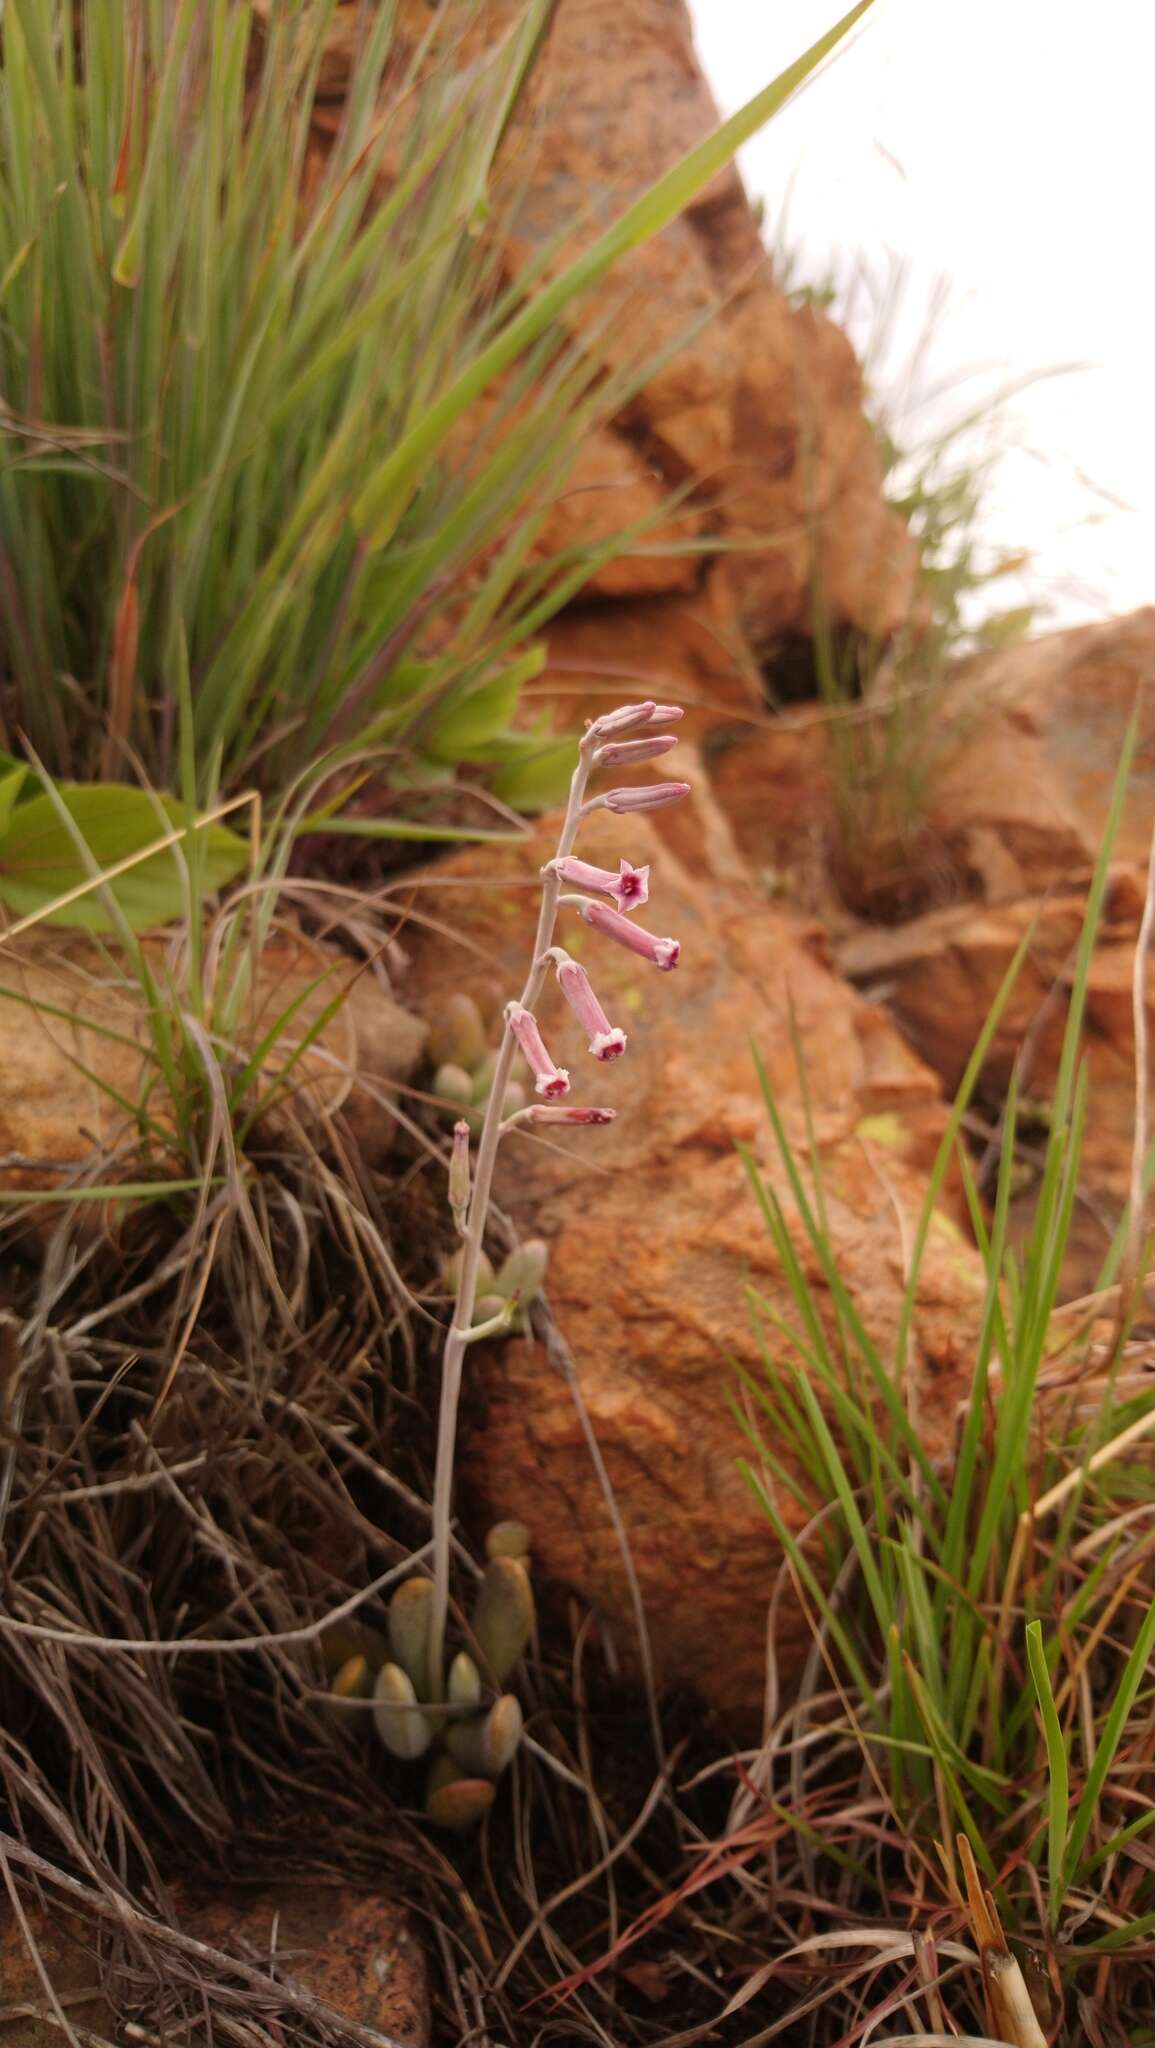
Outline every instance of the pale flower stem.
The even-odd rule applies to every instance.
[[[460,1283],[453,1318],[444,1347],[432,1514],[433,1584],[429,1632],[429,1678],[433,1702],[441,1700],[444,1682],[444,1646],[448,1608],[452,1500],[459,1399],[477,1292],[477,1281],[497,1152],[502,1132],[504,1100],[517,1048],[512,1030],[506,1022],[478,1144],[470,1200],[463,1237]],[[519,1000],[524,1009],[533,1009],[548,970],[562,881],[551,867],[544,872],[540,909],[529,974]],[[573,775],[555,858],[564,858],[571,850],[577,834],[586,784],[593,764],[583,748]]]

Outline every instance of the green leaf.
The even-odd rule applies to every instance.
[[[1069,1813],[1069,1771],[1066,1747],[1054,1699],[1040,1621],[1033,1621],[1028,1626],[1026,1634],[1028,1661],[1038,1701],[1048,1762],[1048,1904],[1051,1928],[1057,1927],[1065,1895],[1064,1865]]]
[[[176,802],[128,785],[108,784],[65,784],[14,809],[0,838],[0,899],[15,917],[33,914],[136,856],[165,836],[166,824],[182,831],[185,813]],[[141,930],[169,923],[185,911],[185,893],[179,852],[170,847],[141,859],[79,898],[48,912],[45,922],[93,931],[115,930],[109,895],[131,928]],[[216,890],[240,874],[248,858],[247,843],[221,824],[199,827],[196,835],[201,877],[206,888]]]
[[[548,809],[564,801],[577,760],[577,741],[570,737],[544,745],[533,742],[521,759],[507,762],[491,778],[490,787],[497,798],[516,810],[532,813]]]
[[[546,659],[545,647],[532,647],[520,659],[472,689],[455,696],[447,708],[431,720],[421,736],[422,751],[437,761],[452,764],[464,760],[484,760],[490,743],[508,739],[522,687],[541,673]]]
[[[6,832],[14,809],[19,801],[20,796],[29,772],[19,764],[9,767],[5,765],[9,757],[0,757],[0,838]]]
[[[353,509],[354,522],[371,547],[382,547],[393,537],[413,485],[459,419],[573,301],[608,275],[625,255],[667,227],[737,153],[743,144],[770,120],[862,17],[873,0],[862,0],[791,65],[643,194],[557,277],[551,280],[495,337],[491,343],[421,415],[385,462],[376,466]]]

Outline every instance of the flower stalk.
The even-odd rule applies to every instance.
[[[681,718],[681,708],[648,702],[624,706],[590,723],[581,741],[555,854],[543,869],[538,921],[527,977],[519,998],[506,1006],[503,1031],[471,1175],[456,1135],[451,1172],[457,1197],[469,1183],[468,1204],[463,1216],[458,1293],[444,1348],[433,1504],[433,1590],[429,1605],[429,1674],[435,1701],[443,1699],[445,1636],[448,1610],[452,1497],[458,1413],[465,1357],[472,1342],[499,1331],[503,1318],[473,1326],[495,1165],[501,1138],[512,1131],[546,1125],[602,1125],[614,1119],[613,1110],[564,1105],[555,1099],[569,1091],[569,1074],[553,1064],[534,1014],[549,968],[557,964],[564,994],[590,1034],[590,1049],[598,1059],[615,1058],[625,1050],[625,1034],[608,1024],[583,969],[553,944],[564,880],[581,881],[610,895],[620,907],[591,903],[581,911],[586,920],[662,967],[677,964],[677,941],[654,939],[633,926],[623,912],[646,899],[650,871],[622,862],[619,876],[573,861],[573,847],[583,818],[596,808],[625,809],[653,808],[687,793],[689,784],[668,782],[657,791],[617,791],[587,800],[588,781],[602,762],[632,758],[618,743],[624,734],[646,732],[646,757],[667,751],[651,742],[652,728]],[[507,1091],[519,1049],[533,1069],[539,1101],[508,1116],[505,1111]],[[606,924],[591,914],[604,912]]]

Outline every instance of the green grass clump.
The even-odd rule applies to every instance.
[[[1033,1231],[1018,1255],[1007,1243],[1017,1111],[1012,1085],[994,1210],[985,1214],[958,1139],[965,1108],[1019,963],[1015,961],[955,1103],[914,1240],[895,1344],[884,1353],[864,1328],[830,1254],[817,1153],[803,1170],[768,1091],[767,1105],[797,1214],[830,1298],[824,1311],[806,1276],[779,1198],[751,1159],[750,1174],[794,1301],[794,1317],[781,1317],[752,1292],[766,1375],[749,1381],[742,1420],[756,1452],[744,1469],[773,1526],[816,1633],[802,1700],[774,1741],[785,1761],[769,1795],[795,1835],[812,1894],[838,1910],[948,1933],[966,1924],[967,1878],[977,1873],[1020,1957],[1032,1950],[1056,2010],[1091,1992],[1124,2013],[1140,1979],[1119,1964],[1143,1962],[1155,1924],[1152,1758],[1155,1753],[1155,1540],[1149,1508],[1155,1400],[1145,1356],[1055,1310],[1078,1181],[1087,1099],[1079,1052],[1088,976],[1134,735],[1124,754],[1073,980],[1066,1036]],[[928,1455],[909,1396],[907,1360],[936,1195],[957,1158],[987,1276],[968,1398],[947,1463]],[[1127,1268],[1122,1235],[1102,1276],[1105,1287]]]
[[[466,763],[513,806],[550,800],[561,762],[548,732],[512,733],[520,687],[541,665],[531,637],[614,545],[537,559],[542,522],[593,419],[611,415],[646,369],[606,380],[594,349],[580,350],[562,316],[627,252],[668,223],[833,46],[868,1],[569,261],[560,254],[572,222],[517,284],[503,273],[500,229],[518,194],[495,166],[549,22],[549,0],[529,0],[500,42],[477,51],[480,4],[436,11],[416,51],[398,34],[392,7],[369,8],[339,132],[323,165],[314,154],[309,121],[333,0],[144,0],[133,8],[68,0],[10,0],[0,50],[0,379],[1,745],[23,734],[52,775],[80,780],[137,771],[162,790],[177,784],[187,711],[197,801],[205,805],[252,782],[276,794],[319,765],[384,753],[392,786],[426,792]]]

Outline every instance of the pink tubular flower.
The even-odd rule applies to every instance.
[[[610,896],[621,911],[640,907],[648,900],[650,866],[634,867],[625,859],[621,859],[619,875],[568,855],[549,864],[562,881],[579,889]]]
[[[680,942],[672,938],[655,936],[606,904],[594,901],[581,906],[579,913],[585,922],[594,929],[613,939],[630,951],[648,960],[662,971],[671,971],[679,964]]]
[[[609,1108],[588,1106],[535,1103],[529,1106],[524,1113],[525,1120],[535,1126],[582,1125],[605,1125],[615,1120],[618,1112]]]
[[[617,741],[598,747],[594,757],[597,764],[634,764],[666,754],[679,743],[676,734],[654,734],[653,736]]]
[[[534,1073],[536,1093],[547,1098],[560,1097],[569,1092],[569,1072],[557,1067],[546,1049],[537,1021],[532,1012],[519,1003],[509,1003],[505,1013],[506,1019],[527,1061]]]
[[[583,1029],[589,1035],[589,1052],[597,1059],[604,1062],[621,1056],[626,1050],[626,1035],[620,1027],[612,1027],[594,991],[585,968],[558,948],[555,953],[558,984]]]
[[[678,801],[690,792],[689,783],[670,780],[664,783],[613,789],[588,801],[582,808],[582,815],[599,808],[604,808],[616,814],[660,808]]]

